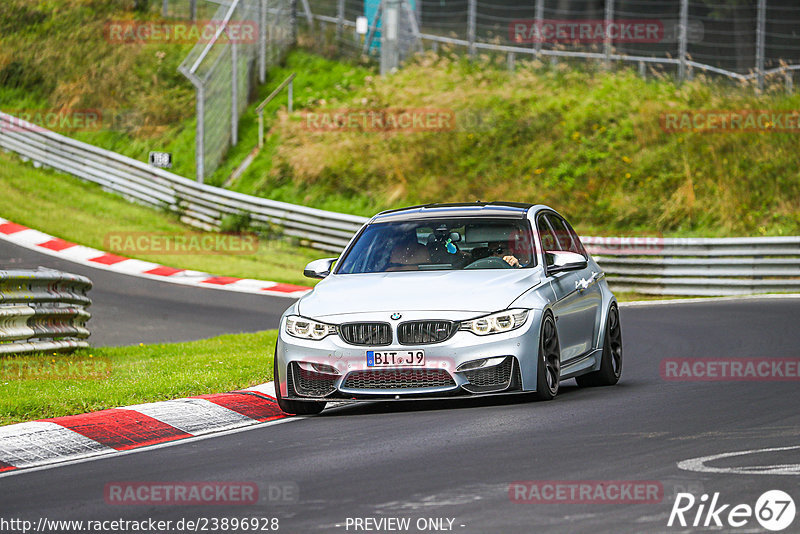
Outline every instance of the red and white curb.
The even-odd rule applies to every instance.
[[[207,434],[225,431],[290,417],[278,407],[274,397],[274,386],[272,382],[250,389],[218,394],[203,395],[187,398],[109,409],[95,412],[16,424],[0,427],[0,473],[4,473],[81,459],[191,438]]]
[[[311,287],[269,281],[212,275],[204,272],[175,268],[140,260],[128,258],[72,243],[7,220],[0,217],[0,239],[7,241],[32,250],[84,265],[130,275],[185,285],[241,292],[298,298],[310,291]]]

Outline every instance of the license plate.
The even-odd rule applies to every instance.
[[[423,350],[403,350],[401,351],[366,351],[367,367],[404,366],[425,366],[425,355]]]

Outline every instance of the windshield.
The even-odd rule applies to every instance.
[[[336,274],[374,273],[400,271],[525,268],[535,265],[535,256],[532,252],[532,234],[527,219],[480,219],[474,218],[426,219],[417,221],[376,223],[368,225],[340,262]]]

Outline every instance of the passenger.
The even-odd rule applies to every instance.
[[[418,242],[415,234],[409,234],[394,246],[390,255],[388,265],[386,271],[418,270],[419,264],[426,264],[430,262],[430,256],[426,247]]]

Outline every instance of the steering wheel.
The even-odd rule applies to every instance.
[[[501,268],[514,268],[503,259],[499,257],[493,256],[483,258],[479,259],[467,265],[464,269],[478,269]]]

